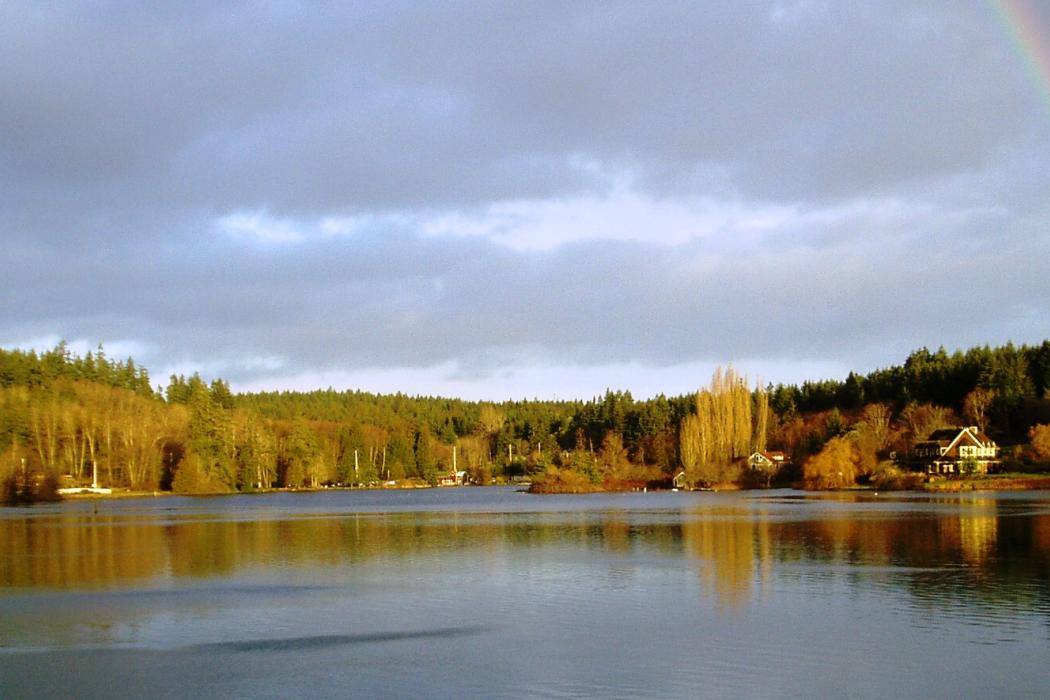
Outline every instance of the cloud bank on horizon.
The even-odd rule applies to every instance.
[[[171,371],[226,377],[236,389],[335,387],[481,398],[588,397],[611,386],[644,395],[692,391],[721,363],[773,382],[832,376],[897,363],[913,348],[1040,341],[1050,334],[1050,105],[991,2],[891,1],[877,4],[774,0],[750,3],[375,3],[360,7],[293,3],[181,3],[163,10],[122,3],[0,5],[0,263],[0,346],[41,348],[62,338],[85,350],[102,341],[110,355],[131,354],[162,382]],[[1050,40],[1050,12],[1030,4],[1024,35]]]

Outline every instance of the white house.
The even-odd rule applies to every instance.
[[[958,475],[968,472],[985,474],[999,466],[999,446],[976,426],[958,428],[940,429],[930,434],[927,439],[914,445],[912,452],[912,462],[925,470],[928,474],[947,475]]]

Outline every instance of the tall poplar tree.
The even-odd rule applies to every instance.
[[[694,412],[682,419],[680,430],[680,453],[683,466],[692,479],[710,482],[720,480],[730,463],[749,454],[756,438],[758,423],[762,423],[761,430],[763,443],[767,408],[763,405],[759,422],[753,425],[752,394],[745,379],[730,368],[724,370],[720,367],[715,369],[709,389],[698,391],[695,397]]]

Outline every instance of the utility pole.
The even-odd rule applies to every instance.
[[[354,480],[356,484],[358,481],[359,464],[358,459],[358,451],[355,447],[354,452]]]

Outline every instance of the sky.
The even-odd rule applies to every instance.
[[[685,394],[707,383],[714,367],[730,365],[756,382],[791,383],[899,364],[916,348],[1042,342],[1050,331],[1050,6],[1037,0],[653,2],[310,2],[48,3],[7,0],[0,13],[0,348],[47,349],[63,339],[80,354],[102,344],[110,357],[133,357],[160,384],[173,372],[225,378],[236,391],[331,388],[484,399],[589,398],[611,388],[642,396]]]

